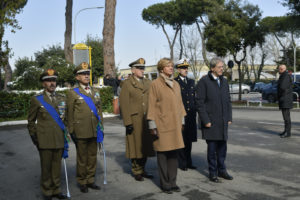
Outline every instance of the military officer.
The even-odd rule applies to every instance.
[[[60,104],[64,105],[65,100],[65,96],[55,92],[58,73],[52,69],[48,69],[41,74],[40,79],[44,88],[42,93],[31,98],[30,106],[28,116],[28,127],[29,133],[34,144],[37,148],[39,152],[41,165],[41,187],[43,195],[46,200],[52,199],[53,196],[59,199],[67,199],[67,196],[61,193],[60,187],[61,171],[61,162],[64,145],[64,133],[57,122],[53,119],[53,111],[58,114],[58,107]],[[52,107],[52,113],[50,110],[48,106]]]
[[[185,125],[182,134],[185,146],[183,149],[178,150],[178,166],[180,169],[185,171],[189,169],[197,169],[192,163],[191,153],[192,147],[192,142],[197,142],[197,126],[196,121],[195,98],[195,80],[187,78],[189,64],[186,59],[182,59],[175,63],[175,68],[176,66],[179,75],[174,79],[179,83],[181,90],[182,101],[186,110],[187,114],[185,117]]]
[[[99,121],[102,126],[102,111],[101,106],[100,95],[99,91],[89,85],[90,79],[90,66],[85,61],[75,68],[74,73],[76,78],[78,82],[78,86],[68,91],[67,96],[67,111],[68,129],[71,136],[76,146],[77,156],[77,165],[76,178],[81,192],[87,193],[89,188],[97,190],[101,190],[99,186],[95,184],[95,177],[97,158],[97,126],[99,126]],[[94,104],[95,111],[89,107]],[[97,119],[100,115],[100,120]]]
[[[149,88],[151,81],[145,78],[144,79],[145,60],[141,58],[129,64],[131,68],[132,74],[127,80],[123,81],[121,90],[120,95],[120,106],[123,119],[124,126],[126,127],[126,157],[131,159],[131,164],[132,172],[136,181],[142,181],[146,178],[153,178],[152,175],[145,172],[145,166],[147,159],[147,157],[155,155],[152,145],[153,138],[150,134],[148,129],[146,115],[147,117],[148,103],[148,96]]]

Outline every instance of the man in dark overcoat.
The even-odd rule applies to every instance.
[[[60,199],[67,199],[67,196],[61,193],[60,185],[61,181],[61,163],[64,144],[64,133],[58,124],[54,119],[50,113],[47,106],[52,106],[59,114],[59,106],[65,105],[65,96],[55,92],[58,73],[53,69],[49,69],[42,72],[40,79],[43,85],[44,89],[42,93],[32,97],[31,99],[28,117],[28,127],[29,133],[34,144],[37,148],[39,152],[41,165],[41,188],[45,200],[50,200],[54,197]],[[64,121],[64,115],[62,114],[60,116]]]
[[[192,142],[197,142],[197,129],[196,118],[195,95],[195,81],[187,77],[189,64],[186,59],[182,59],[175,63],[175,67],[179,73],[175,80],[179,83],[181,90],[182,101],[184,105],[187,114],[185,117],[185,124],[182,133],[183,138],[185,147],[182,149],[178,150],[178,166],[181,170],[185,171],[189,168],[190,169],[196,169],[196,167],[192,165],[191,150],[192,152]]]
[[[202,137],[207,141],[207,156],[209,172],[209,179],[213,182],[220,182],[218,176],[231,181],[233,177],[229,175],[226,169],[225,162],[227,151],[228,126],[232,121],[232,110],[228,82],[223,76],[224,68],[224,63],[222,59],[218,58],[213,58],[210,62],[210,70],[207,75],[201,78],[196,87],[196,104],[197,110],[201,119],[201,123]]]
[[[144,58],[139,58],[139,59],[129,64],[133,75],[122,83],[122,88],[120,94],[120,106],[124,125],[126,128],[126,157],[131,159],[131,169],[134,176],[135,180],[142,181],[146,178],[153,178],[153,176],[145,171],[145,167],[147,159],[147,157],[154,156],[155,154],[153,147],[152,142],[154,138],[149,132],[146,116],[148,111],[148,99],[149,89],[151,82],[149,79],[144,78],[145,62]]]
[[[293,107],[293,92],[292,85],[293,85],[291,76],[289,75],[287,70],[286,69],[286,65],[280,65],[279,68],[279,72],[280,76],[278,82],[277,90],[278,100],[279,109],[281,109],[284,121],[285,127],[283,132],[279,134],[281,138],[287,138],[291,136],[291,122],[290,111]]]
[[[96,190],[100,190],[100,186],[95,184],[95,179],[97,159],[97,139],[98,135],[97,132],[103,124],[102,110],[100,96],[100,91],[94,88],[89,85],[90,79],[90,67],[88,63],[84,62],[75,68],[74,72],[76,80],[78,81],[78,86],[68,91],[67,96],[67,111],[68,129],[73,140],[76,146],[76,179],[81,192],[87,193],[89,188]],[[94,105],[94,110],[88,105]],[[97,113],[98,117],[96,117],[95,112]],[[100,120],[97,120],[99,116]]]

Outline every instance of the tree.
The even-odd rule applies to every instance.
[[[26,4],[28,0],[1,0],[0,3],[0,73],[1,71],[1,67],[5,67],[5,83],[6,83],[11,80],[11,71],[12,71],[9,64],[9,54],[8,41],[3,41],[6,26],[11,28],[11,32],[15,32],[16,29],[22,28],[18,25],[18,21],[15,19],[16,15],[20,13]],[[0,82],[1,84],[1,72],[0,74]],[[0,84],[0,89],[1,89],[1,85]],[[6,84],[5,87],[6,89]]]
[[[195,23],[197,27],[197,29],[201,38],[202,51],[202,55],[204,62],[207,66],[209,66],[209,62],[207,57],[206,42],[203,31],[203,26],[204,28],[207,24],[207,18],[208,14],[213,14],[218,7],[224,5],[224,0],[176,0],[177,5],[180,9],[180,15],[183,19],[185,25],[190,25]]]
[[[265,34],[262,28],[257,24],[260,20],[261,16],[261,12],[258,7],[248,3],[241,5],[241,2],[238,0],[231,0],[226,3],[224,7],[220,7],[216,10],[214,14],[209,14],[209,22],[205,28],[205,37],[207,40],[207,49],[210,51],[215,53],[219,56],[223,57],[227,55],[228,53],[233,56],[234,60],[238,64],[239,84],[239,100],[241,100],[241,80],[242,76],[241,67],[242,62],[245,60],[247,53],[247,47],[254,47],[258,43],[263,43]]]
[[[41,51],[34,53],[35,57],[35,59],[36,67],[44,69],[52,68],[58,71],[59,77],[57,83],[59,85],[63,87],[64,85],[68,83],[73,85],[75,82],[73,71],[74,70],[74,66],[66,61],[64,55],[64,50],[58,45],[53,45],[47,48],[46,50],[45,48]]]
[[[115,76],[115,58],[114,45],[115,25],[115,20],[116,0],[105,0],[105,12],[104,17],[103,38],[103,48],[104,68],[104,73],[106,74],[110,74],[114,76]]]
[[[174,60],[174,47],[175,43],[178,33],[180,30],[183,23],[183,19],[180,15],[180,10],[178,6],[175,1],[171,1],[163,3],[159,3],[152,5],[147,8],[143,9],[142,14],[142,16],[143,20],[151,24],[156,26],[157,28],[161,27],[167,39],[170,51],[170,59]],[[171,38],[167,32],[166,27],[166,25],[170,25],[173,29],[174,31],[174,35],[172,39]]]
[[[300,0],[283,0],[283,5],[289,8],[292,14],[295,15],[300,15]]]
[[[87,36],[87,38],[85,42],[86,45],[91,47],[92,49],[92,74],[93,80],[95,80],[99,77],[104,75],[104,71],[103,50],[103,45],[102,40],[96,37],[94,38],[90,36]]]
[[[299,36],[300,32],[300,22],[296,16],[281,16],[279,17],[265,17],[265,18],[261,20],[260,25],[266,30],[268,34],[273,34],[276,39],[280,45],[282,49],[284,58],[285,58],[286,64],[289,68],[291,65],[291,61],[287,55],[287,52],[290,47],[296,48],[295,45],[295,36]],[[288,43],[284,43],[284,39],[286,39],[287,37],[290,41]]]
[[[64,53],[66,61],[70,63],[73,63],[73,57],[72,44],[71,39],[72,41],[72,10],[73,0],[66,0],[66,5],[65,18],[66,28],[64,36],[65,39],[64,44]]]

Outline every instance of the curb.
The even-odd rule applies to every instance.
[[[21,125],[28,124],[28,121],[26,120],[20,120],[16,121],[10,121],[0,122],[0,126],[6,126],[17,125]],[[110,118],[119,116],[119,114],[107,113],[103,113],[103,118]]]
[[[279,108],[277,107],[266,107],[248,106],[250,107],[244,106],[232,106],[232,109],[250,110],[260,110],[275,111],[279,111]],[[300,112],[300,109],[298,108],[294,108],[289,111],[293,112]]]

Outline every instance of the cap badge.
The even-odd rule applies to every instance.
[[[139,59],[139,64],[145,64],[145,60],[142,58]]]
[[[49,76],[52,76],[54,74],[54,70],[52,69],[48,69],[47,72]]]
[[[84,62],[82,64],[81,63],[82,69],[88,69],[88,63]]]

